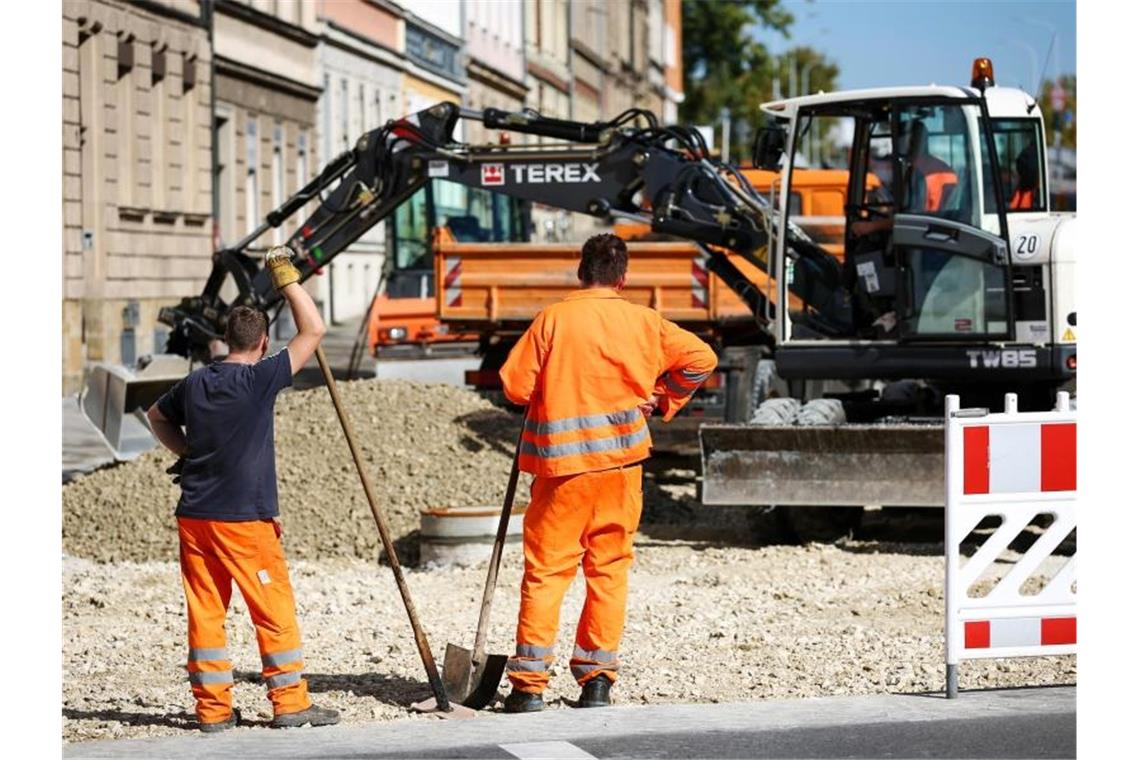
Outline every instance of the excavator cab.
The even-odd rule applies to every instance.
[[[827,164],[847,152],[850,183],[842,220],[842,251],[820,257],[824,241],[810,226],[783,234],[783,290],[777,327],[781,353],[791,358],[790,375],[796,374],[796,356],[810,363],[814,351],[826,344],[833,353],[841,346],[880,344],[888,352],[912,341],[951,342],[1010,339],[1010,272],[1003,213],[982,213],[983,183],[995,176],[985,144],[987,129],[980,104],[961,98],[874,98],[806,103],[796,108],[790,154]],[[810,168],[796,163],[787,168],[786,192],[795,193],[798,173]],[[857,364],[867,351],[851,348],[851,360]],[[851,147],[834,144],[845,136]]]

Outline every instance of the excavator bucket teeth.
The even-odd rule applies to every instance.
[[[155,441],[145,420],[145,410],[188,373],[189,363],[186,358],[170,355],[157,356],[143,369],[135,371],[121,365],[99,364],[92,369],[79,402],[84,415],[102,435],[117,461],[132,459],[154,447]]]
[[[944,428],[937,424],[846,424],[834,426],[795,426],[727,425],[703,425],[699,433],[703,475],[702,502],[711,505],[895,506],[942,506],[944,499]]]

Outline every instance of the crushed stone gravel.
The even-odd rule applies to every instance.
[[[775,517],[752,510],[700,505],[692,463],[661,456],[647,469],[641,530],[637,537],[620,678],[613,691],[616,703],[719,702],[848,694],[939,691],[943,688],[942,599],[943,571],[939,530],[902,528],[903,520],[838,545],[760,545],[774,534]],[[63,738],[65,742],[177,734],[194,728],[192,699],[184,670],[186,623],[172,510],[178,492],[163,471],[172,459],[152,453],[126,465],[95,472],[64,487],[63,636]],[[285,546],[297,599],[309,685],[315,703],[340,710],[345,723],[433,719],[409,714],[408,705],[430,695],[390,570],[376,563],[379,542],[325,390],[283,394],[277,405],[277,452]],[[413,544],[420,507],[495,504],[506,481],[519,418],[460,388],[370,381],[341,385],[395,536]],[[471,647],[486,568],[479,566],[407,570],[408,583],[439,661],[448,642]],[[249,731],[265,730],[271,715],[259,674],[260,661],[245,602],[235,594],[226,626],[236,677],[234,696]],[[961,689],[1076,683],[1076,657],[965,661],[960,668]],[[522,560],[518,543],[507,545],[491,622],[488,651],[512,652]],[[567,708],[579,694],[567,667],[585,587],[579,575],[565,598],[548,705]],[[528,498],[525,478],[520,480],[520,502]]]

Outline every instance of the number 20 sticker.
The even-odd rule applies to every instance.
[[[1039,242],[1039,236],[1035,234],[1018,235],[1014,242],[1014,256],[1019,259],[1023,260],[1032,258],[1038,252]]]

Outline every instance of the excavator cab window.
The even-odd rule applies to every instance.
[[[1003,118],[992,120],[999,176],[1002,184],[1002,194],[1008,213],[1047,211],[1044,187],[1044,159],[1040,120],[1035,118]],[[984,208],[987,213],[995,213],[997,203],[987,164],[986,169]]]
[[[530,217],[530,204],[522,200],[437,179],[429,183],[398,208],[389,221],[394,266],[387,283],[386,292],[390,298],[426,298],[434,295],[434,272],[432,264],[432,229],[446,225],[458,242],[525,242],[529,239]]]
[[[857,102],[801,108],[796,119],[801,125],[825,119],[833,125],[825,133],[832,153],[845,149],[850,159],[844,217],[832,220],[792,218],[808,241],[787,235],[785,271],[786,334],[792,340],[890,340],[1001,337],[1008,332],[1008,267],[1004,259],[1005,245],[982,208],[983,166],[990,160],[979,106],[963,101],[929,99]],[[790,190],[795,191],[810,178],[813,167],[804,166],[801,157],[813,153],[802,144],[812,133],[801,126],[797,130],[796,163],[790,174]]]

